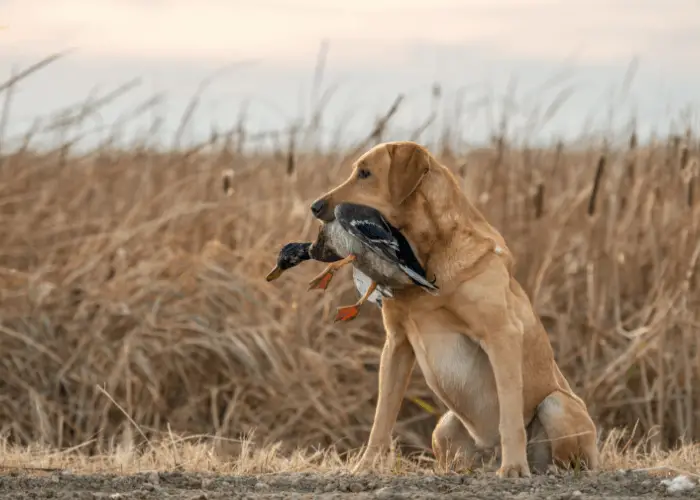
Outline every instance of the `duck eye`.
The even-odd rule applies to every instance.
[[[370,171],[369,171],[365,169],[360,169],[358,172],[358,178],[363,179],[364,179],[370,176],[371,175]]]

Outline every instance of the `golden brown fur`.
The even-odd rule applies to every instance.
[[[318,199],[326,203],[316,204],[316,216],[323,221],[332,220],[334,207],[341,202],[363,203],[379,210],[406,236],[429,276],[435,276],[441,293],[432,297],[416,287],[396,292],[394,299],[385,299],[382,310],[386,339],[380,361],[378,402],[367,449],[356,470],[366,467],[390,445],[391,435],[412,369],[417,361],[430,387],[450,411],[441,418],[433,433],[433,450],[441,465],[455,459],[466,466],[485,453],[501,454],[500,476],[530,476],[527,445],[530,432],[530,463],[570,464],[572,460],[582,460],[591,469],[598,467],[597,433],[584,402],[574,394],[556,364],[547,334],[525,293],[512,274],[513,259],[502,236],[465,197],[452,173],[421,146],[411,142],[393,142],[374,147],[357,161],[348,180]]]

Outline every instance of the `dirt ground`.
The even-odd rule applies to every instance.
[[[407,476],[399,477],[373,476],[319,475],[310,473],[276,474],[253,476],[221,476],[173,472],[161,473],[151,472],[128,476],[55,474],[41,476],[12,473],[0,476],[0,499],[135,499],[188,499],[261,498],[341,498],[351,496],[355,498],[406,498],[414,499],[442,497],[454,498],[513,499],[612,499],[664,498],[677,496],[681,498],[700,498],[700,487],[696,486],[691,490],[673,494],[668,492],[660,477],[637,472],[626,472],[557,476],[539,476],[528,479],[499,480],[491,476]]]

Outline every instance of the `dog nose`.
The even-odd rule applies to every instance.
[[[311,207],[312,214],[316,217],[319,217],[325,210],[327,206],[327,202],[323,199],[319,199],[312,204]]]

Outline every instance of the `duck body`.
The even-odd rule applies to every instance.
[[[393,291],[413,285],[419,286],[432,294],[437,294],[438,288],[426,278],[426,274],[405,237],[375,209],[360,204],[341,203],[334,210],[335,217],[333,221],[324,223],[320,230],[318,240],[311,245],[310,253],[330,252],[343,259],[353,254],[354,279],[359,292],[368,278],[375,283],[382,296],[391,297]]]

